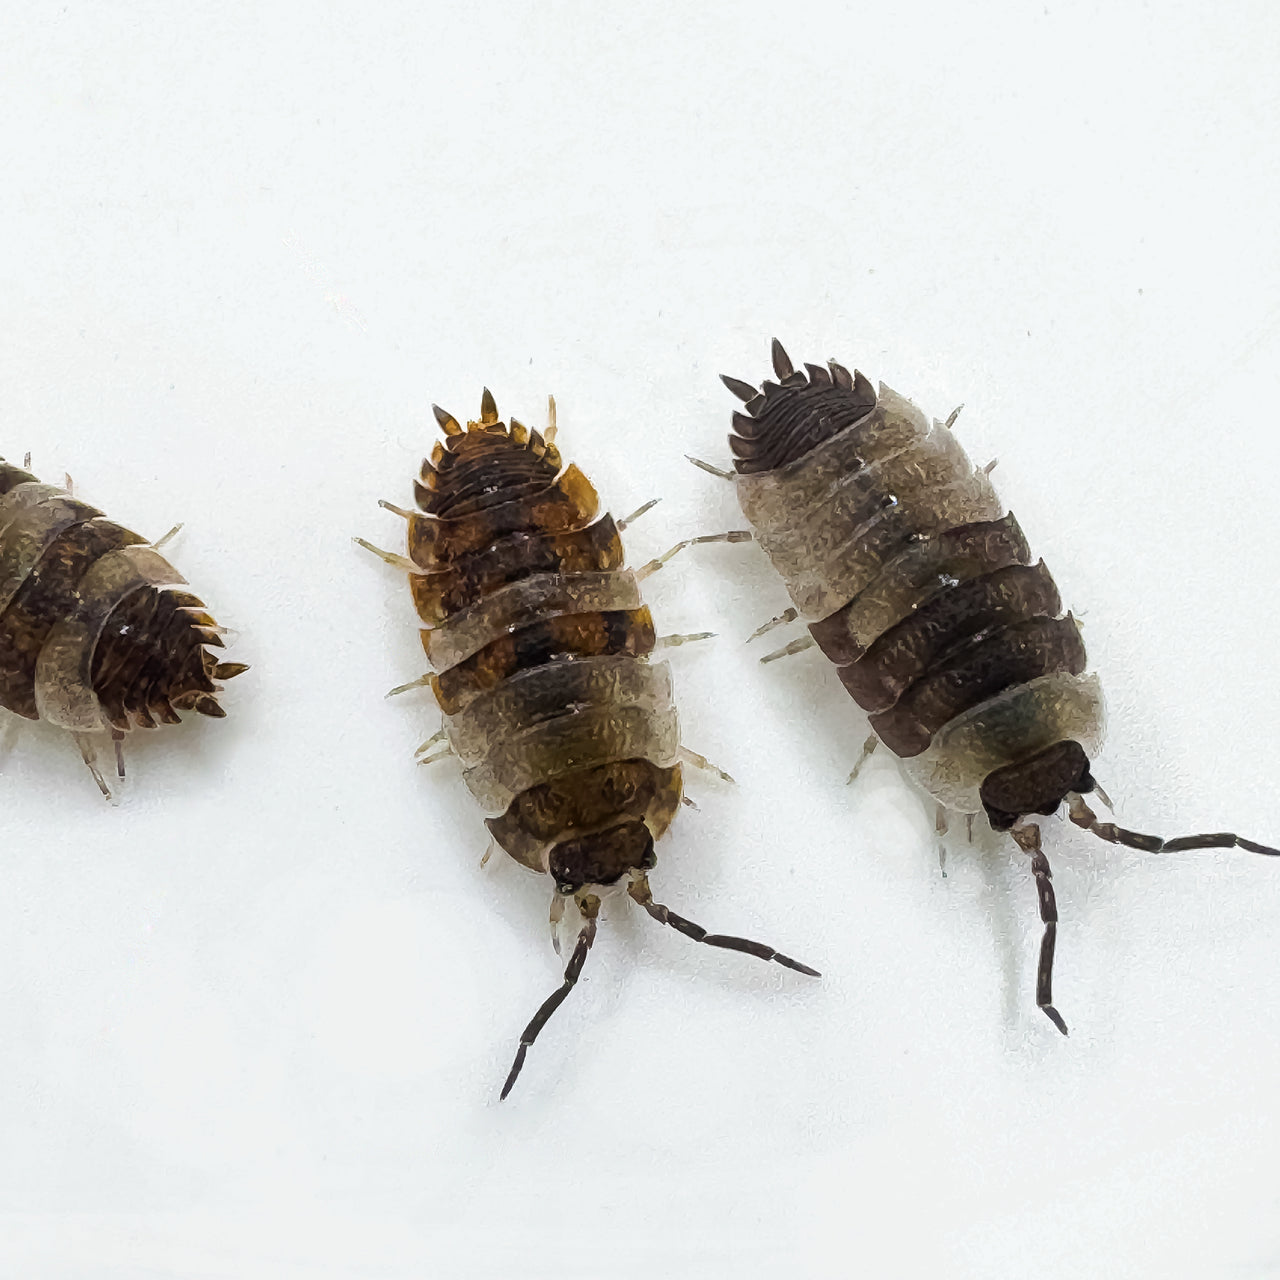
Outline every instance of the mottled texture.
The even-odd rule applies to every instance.
[[[797,374],[776,339],[771,354],[780,385],[766,383],[763,394],[738,378],[723,379],[747,410],[733,415],[734,482],[742,509],[790,593],[794,607],[774,622],[804,618],[813,643],[830,659],[876,734],[863,749],[863,761],[879,739],[898,756],[904,772],[937,802],[937,832],[947,832],[947,810],[985,815],[992,830],[1006,832],[1029,862],[1042,929],[1036,976],[1036,1005],[1064,1036],[1069,1028],[1053,1003],[1052,978],[1059,918],[1050,865],[1033,815],[1051,815],[1066,803],[1070,820],[1108,842],[1150,852],[1231,847],[1280,858],[1280,850],[1222,831],[1167,840],[1100,821],[1081,797],[1096,789],[1089,758],[1101,745],[1103,706],[1098,677],[1087,673],[1083,639],[1043,561],[1035,563],[1021,529],[999,502],[984,470],[975,471],[950,430],[955,418],[931,424],[915,406],[881,384],[878,396],[868,399],[866,380],[835,364]],[[765,658],[769,660],[809,648],[802,636]]]
[[[193,708],[213,717],[224,714],[216,699],[217,682],[245,669],[237,663],[220,665],[210,647],[222,647],[213,620],[169,563],[139,536],[102,517],[102,513],[56,486],[42,485],[27,471],[0,461],[0,705],[30,719],[42,718],[78,733],[114,732],[178,721],[177,710]]]
[[[586,478],[537,433],[497,419],[462,426],[445,413],[436,414],[447,435],[424,466],[415,490],[422,513],[409,516],[408,555],[424,572],[410,576],[435,695],[445,716],[445,736],[464,766],[464,780],[487,815],[491,832],[511,857],[536,870],[548,872],[556,845],[573,846],[563,866],[600,872],[610,884],[630,868],[617,860],[632,844],[636,823],[656,839],[671,821],[681,796],[677,727],[667,667],[647,661],[656,643],[653,624],[633,574],[625,568],[616,523],[600,511],[597,496]]]
[[[1098,742],[1101,709],[1095,683],[1081,680],[1086,656],[1077,624],[1061,614],[1060,596],[1043,562],[1032,565],[1027,542],[983,473],[972,466],[948,425],[929,421],[914,405],[885,386],[872,396],[868,380],[835,364],[798,374],[776,341],[772,353],[779,384],[766,383],[759,396],[737,378],[725,381],[747,405],[733,419],[738,495],[759,542],[783,577],[797,610],[883,742],[912,766],[910,773],[946,806],[980,813],[984,761],[1007,770],[1009,744],[1036,754],[1053,745],[1042,734],[1070,728],[1076,744]],[[1043,799],[1043,769],[1027,791]]]
[[[482,550],[459,555],[444,568],[411,576],[410,585],[416,610],[425,624],[434,627],[450,616],[484,599],[504,586],[536,574],[551,573],[572,574],[620,569],[625,558],[615,520],[606,513],[589,525],[569,532],[545,534],[530,530],[513,530]]]
[[[619,884],[651,917],[700,944],[743,952],[816,977],[816,971],[761,943],[711,932],[654,901],[646,873],[656,862],[654,843],[670,824],[683,798],[679,732],[668,667],[648,661],[657,643],[651,616],[641,599],[638,581],[698,539],[687,540],[635,573],[625,568],[617,525],[599,506],[595,491],[576,466],[564,467],[549,437],[499,420],[493,396],[483,391],[480,419],[464,426],[438,406],[434,415],[446,438],[424,465],[415,493],[421,513],[405,512],[410,560],[369,546],[384,560],[408,569],[431,673],[428,682],[443,713],[443,729],[424,746],[426,763],[453,755],[496,843],[515,861],[554,880],[550,922],[557,951],[566,904],[572,899],[580,926],[559,987],[546,998],[524,1030],[500,1097],[507,1097],[536,1038],[578,981],[596,934],[603,888]],[[683,753],[691,762],[713,768],[699,755]]]

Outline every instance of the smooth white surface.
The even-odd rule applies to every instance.
[[[1065,1042],[1034,1008],[1035,890],[1008,843],[954,852],[939,877],[929,815],[883,759],[843,787],[865,730],[828,667],[812,653],[762,668],[741,640],[786,599],[753,547],[688,551],[648,585],[662,630],[721,633],[671,655],[687,742],[737,775],[738,789],[697,779],[653,877],[660,897],[706,925],[763,937],[824,969],[821,983],[700,947],[612,906],[582,984],[537,1045],[512,1099],[495,1100],[521,1026],[559,978],[546,936],[546,886],[498,856],[480,871],[485,831],[450,765],[415,771],[410,753],[437,725],[426,694],[381,698],[422,666],[404,584],[349,542],[355,532],[392,545],[412,474],[434,437],[428,402],[473,415],[486,382],[503,410],[536,425],[554,391],[564,445],[620,515],[656,494],[664,499],[627,537],[636,564],[686,536],[737,524],[730,490],[682,461],[685,451],[723,461],[731,400],[715,374],[761,379],[775,332],[798,360],[836,356],[958,422],[1079,614],[1111,702],[1112,735],[1097,768],[1128,824],[1169,834],[1224,828],[1277,840],[1276,567],[1280,310],[1278,32],[1269,4],[1066,5],[1050,4],[805,6],[375,5],[38,5],[10,11],[0,52],[0,446],[151,536],[186,521],[172,559],[239,637],[227,721],[193,723],[130,746],[132,793],[109,809],[61,734],[21,725],[0,772],[0,1274],[27,1278],[640,1276],[1259,1277],[1279,1274],[1280,867],[1239,852],[1144,857],[1047,824],[1062,920],[1055,996],[1073,1031]]]

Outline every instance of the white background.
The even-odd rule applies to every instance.
[[[686,464],[685,451],[723,461],[731,400],[714,375],[763,378],[773,333],[800,359],[841,358],[942,415],[965,401],[957,429],[976,462],[998,456],[997,483],[1078,613],[1111,702],[1111,737],[1096,769],[1130,826],[1170,834],[1223,828],[1279,840],[1276,517],[1280,387],[1280,37],[1272,5],[992,3],[985,5],[530,5],[36,4],[9,11],[0,54],[0,447],[152,537],[185,520],[171,556],[238,638],[232,655],[254,667],[227,690],[228,716],[133,740],[127,801],[107,807],[63,735],[23,723],[7,740],[0,781],[0,1275],[26,1278],[643,1276],[1256,1277],[1280,1275],[1280,866],[1236,851],[1145,857],[1046,822],[1062,918],[1055,996],[1073,1031],[1064,1041],[1032,1003],[1039,928],[1031,876],[1008,840],[954,850],[940,878],[928,812],[883,759],[843,786],[866,728],[820,656],[760,668],[742,639],[786,599],[754,547],[689,551],[651,584],[661,630],[721,633],[673,654],[686,741],[737,775],[737,789],[696,777],[653,877],[660,897],[707,925],[764,938],[825,970],[821,983],[688,943],[621,903],[610,906],[583,982],[541,1039],[511,1100],[496,1103],[519,1029],[559,978],[544,926],[549,886],[499,856],[478,868],[487,835],[451,764],[415,771],[411,749],[437,725],[427,694],[381,699],[423,665],[403,579],[350,545],[353,532],[394,545],[401,529],[375,500],[402,501],[433,437],[430,400],[472,417],[486,382],[503,410],[537,426],[554,391],[564,445],[617,513],[664,498],[627,539],[636,564],[683,536],[739,525],[730,489]]]

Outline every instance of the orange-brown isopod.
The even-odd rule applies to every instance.
[[[485,389],[479,419],[464,427],[439,407],[434,414],[447,439],[437,445],[415,486],[417,513],[382,504],[408,520],[408,558],[359,543],[408,573],[431,673],[413,684],[431,686],[443,714],[443,728],[423,746],[424,762],[454,755],[496,841],[516,862],[555,881],[551,907],[553,939],[567,902],[573,901],[582,920],[563,982],[527,1025],[501,1096],[505,1098],[520,1072],[528,1048],[577,981],[595,936],[602,893],[618,884],[654,918],[700,943],[741,951],[817,977],[816,971],[762,944],[706,931],[653,900],[646,874],[657,862],[653,844],[670,826],[683,797],[681,763],[708,764],[681,746],[668,665],[649,660],[657,647],[699,637],[657,637],[639,585],[687,542],[634,572],[625,567],[620,531],[627,524],[600,513],[596,491],[576,465],[563,466],[553,435],[500,421],[492,395]]]

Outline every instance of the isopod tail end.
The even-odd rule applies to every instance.
[[[744,402],[755,399],[759,394],[756,388],[744,381],[731,376],[722,374],[720,378],[729,391]]]
[[[454,416],[436,404],[431,404],[432,412],[438,424],[448,437],[463,434],[463,428]]]

